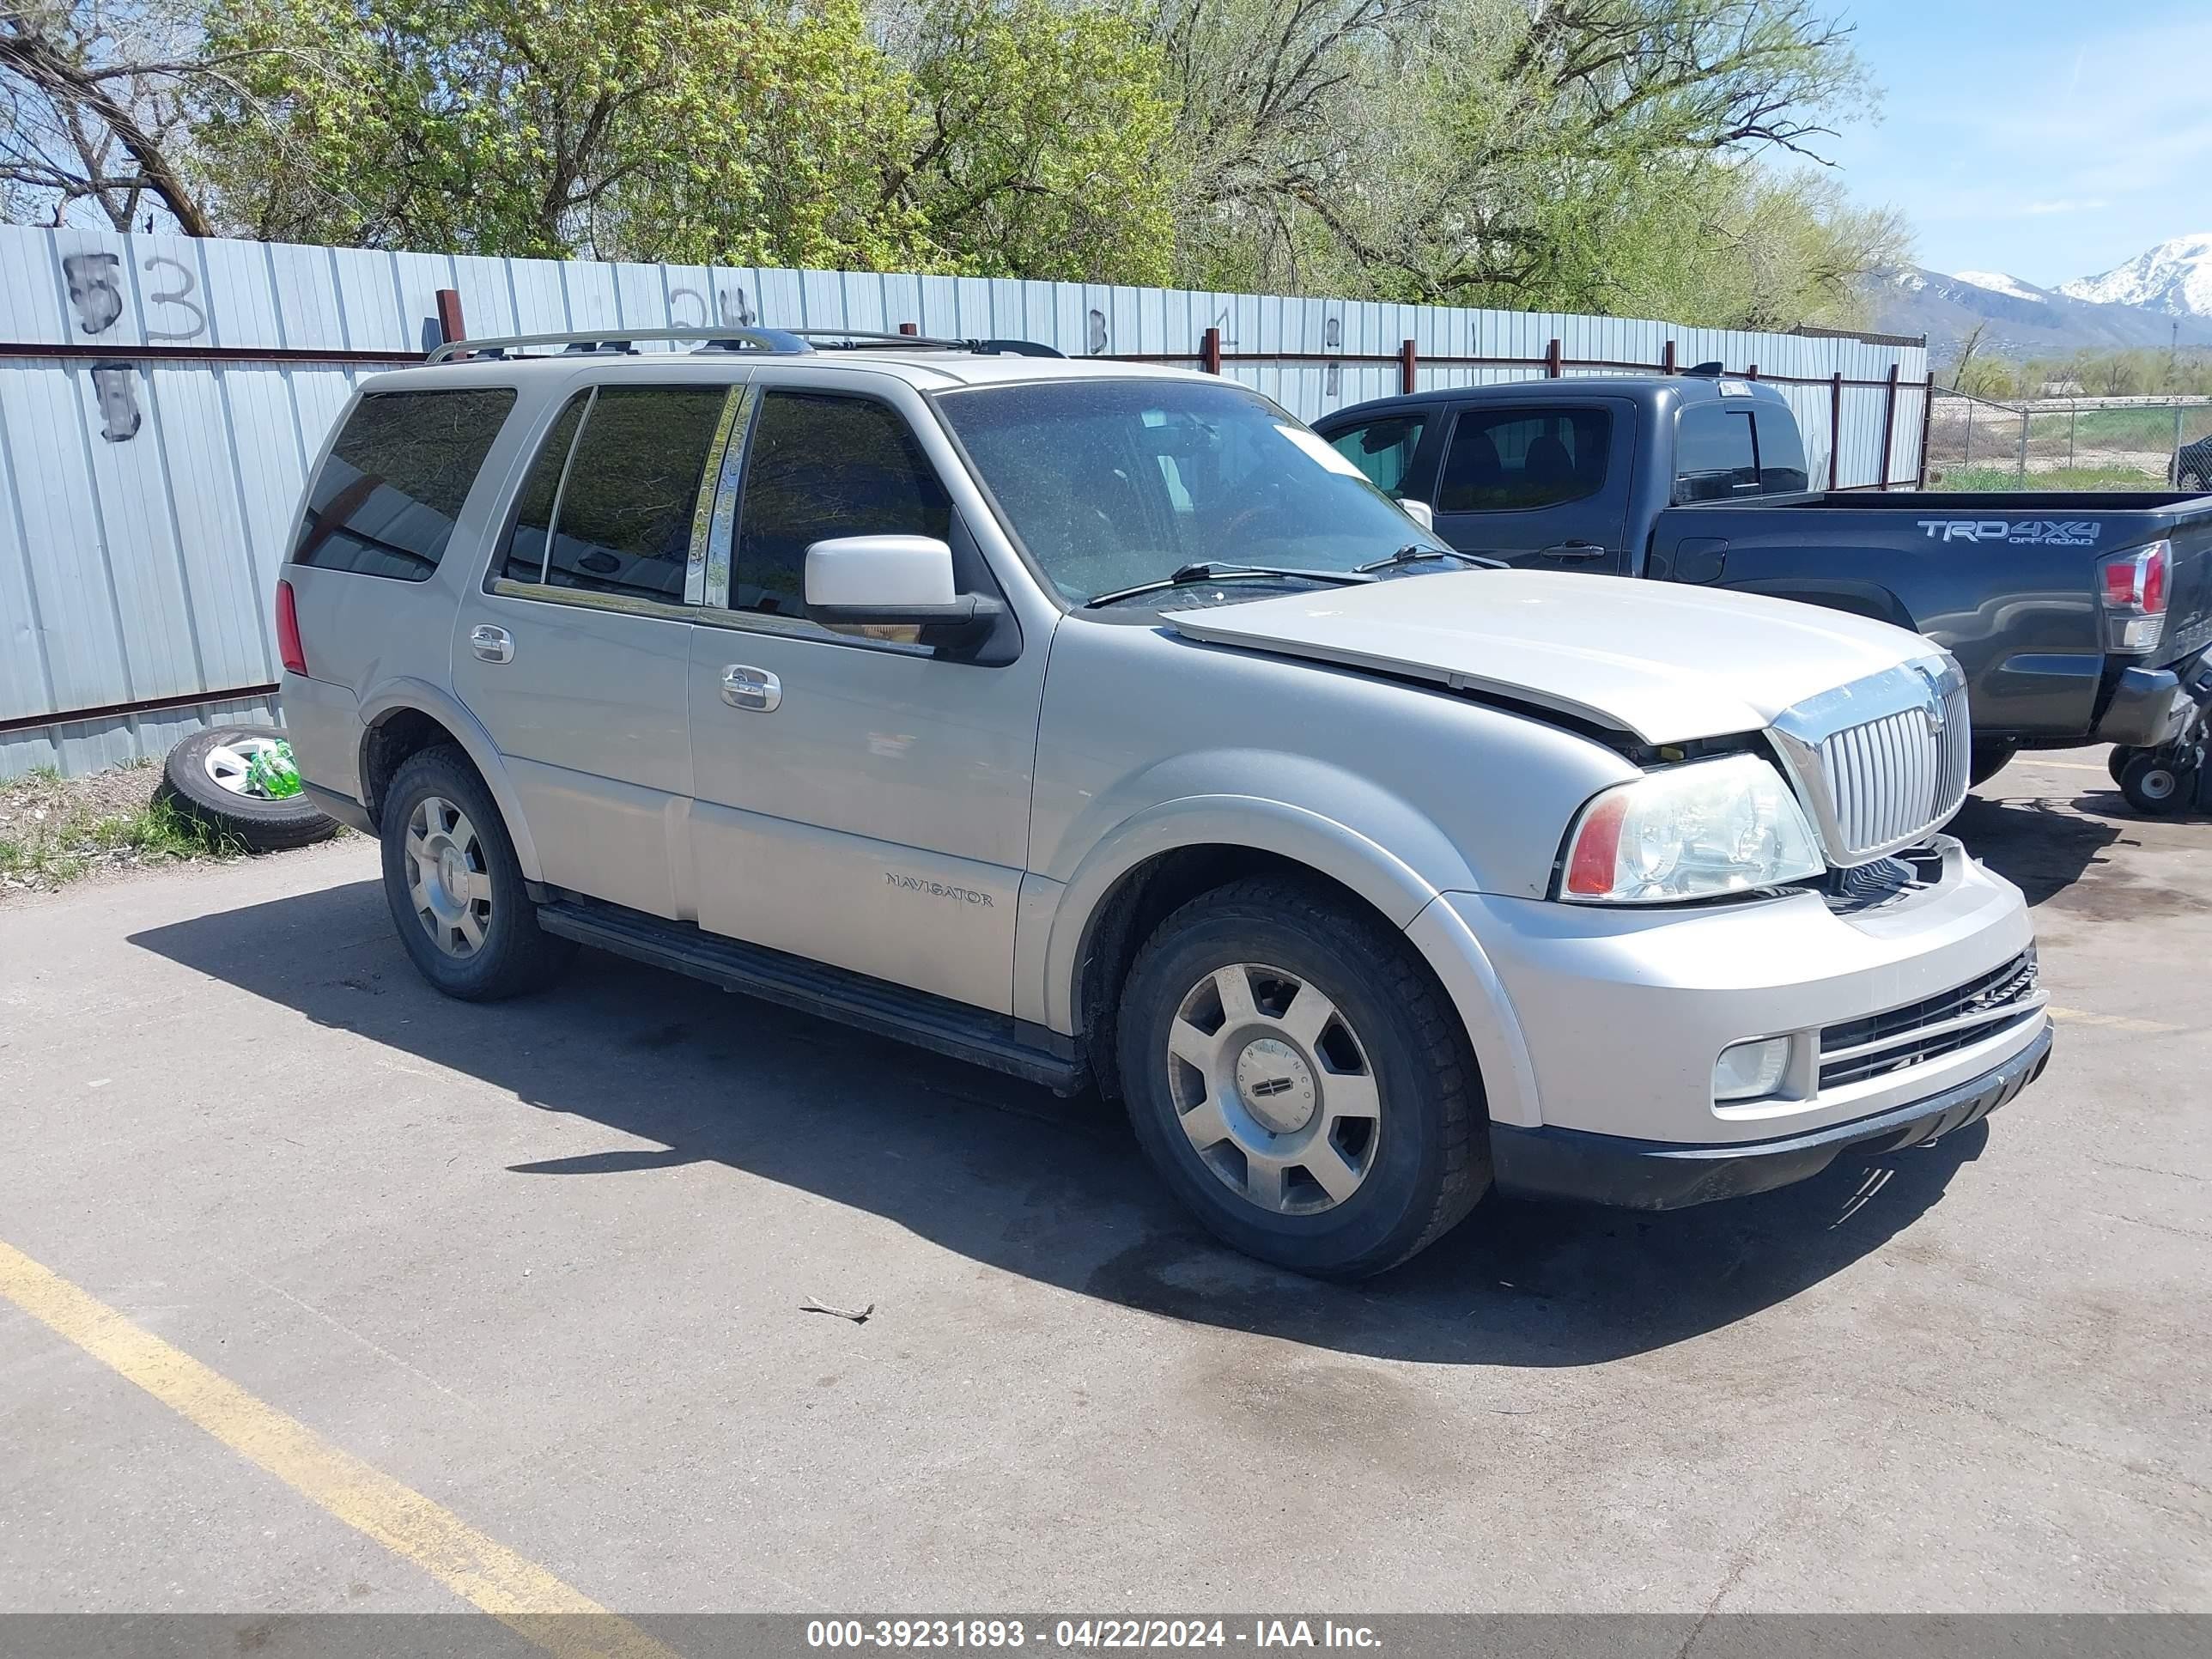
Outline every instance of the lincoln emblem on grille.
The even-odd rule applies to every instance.
[[[1948,716],[1944,703],[1943,689],[1939,675],[1923,666],[1915,665],[1914,671],[1925,684],[1928,689],[1929,699],[1923,709],[1931,736],[1941,737],[1947,728]]]

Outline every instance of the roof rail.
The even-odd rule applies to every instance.
[[[824,328],[787,330],[725,325],[702,325],[694,327],[627,330],[616,333],[587,331],[459,339],[434,347],[424,361],[431,366],[466,356],[494,360],[526,347],[558,347],[564,356],[608,352],[635,355],[638,341],[699,341],[698,351],[752,351],[779,355],[806,354],[816,350],[815,340],[830,348],[888,345],[906,349],[933,349],[977,353],[1060,357],[1065,355],[1049,345],[1019,339],[958,339],[865,330]]]
[[[556,346],[566,349],[630,350],[637,341],[701,341],[702,349],[751,350],[781,355],[808,353],[813,349],[800,335],[786,331],[722,324],[687,327],[635,330],[569,331],[463,339],[441,343],[427,356],[426,363],[434,365],[467,354],[496,358],[513,349],[534,346]]]
[[[1060,357],[1065,355],[1051,346],[1018,339],[933,337],[914,333],[852,329],[809,327],[787,331],[805,340],[832,347],[842,344],[859,348],[879,345],[964,351],[983,355],[1001,354]]]

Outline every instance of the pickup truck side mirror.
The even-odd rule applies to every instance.
[[[1417,500],[1401,499],[1397,503],[1407,514],[1410,518],[1425,532],[1434,534],[1434,508],[1427,502]]]
[[[866,535],[830,538],[811,544],[805,553],[804,585],[806,612],[811,619],[824,625],[873,626],[971,624],[997,617],[1001,607],[998,599],[957,592],[952,552],[947,543],[933,538],[908,535]]]

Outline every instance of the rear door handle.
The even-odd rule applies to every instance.
[[[492,625],[477,625],[471,629],[470,642],[472,652],[479,659],[489,663],[504,664],[513,660],[514,645],[511,636],[504,629]]]
[[[780,678],[770,672],[744,665],[729,665],[721,672],[720,697],[730,707],[751,712],[773,712],[781,705],[781,691]]]
[[[1601,544],[1582,540],[1570,540],[1539,550],[1539,556],[1565,562],[1589,562],[1609,556],[1609,550]]]

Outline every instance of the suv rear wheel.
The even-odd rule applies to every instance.
[[[1168,1184],[1217,1237],[1246,1253],[1304,1273],[1352,1279],[1376,1273],[1416,1254],[1462,1218],[1488,1185],[1488,1158],[1479,1084],[1459,1020],[1426,967],[1397,933],[1323,889],[1293,879],[1261,877],[1206,894],[1167,917],[1140,952],[1124,988],[1120,1018],[1119,1070],[1139,1142]]]
[[[383,872],[386,896],[403,944],[419,970],[440,991],[464,1000],[495,1000],[541,988],[556,977],[574,957],[574,944],[541,931],[502,819],[483,781],[460,750],[442,744],[417,753],[403,763],[386,794],[381,811]]]

